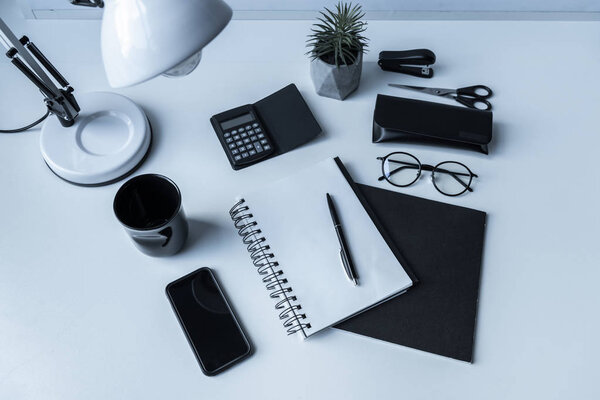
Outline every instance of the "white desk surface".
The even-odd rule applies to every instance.
[[[154,129],[154,149],[138,173],[158,172],[171,177],[180,186],[193,232],[185,250],[172,258],[148,258],[136,250],[113,215],[112,201],[119,184],[98,188],[74,187],[55,177],[43,163],[39,150],[39,130],[0,138],[0,399],[157,399],[294,398],[415,399],[600,398],[597,362],[600,356],[600,293],[599,147],[600,143],[600,22],[552,22],[370,21],[367,35],[372,39],[359,90],[344,102],[318,97],[312,88],[304,44],[311,21],[234,21],[205,51],[203,61],[193,75],[177,80],[161,78],[118,92],[129,96],[146,110]],[[394,189],[376,180],[380,166],[375,157],[396,150],[407,150],[430,164],[449,159],[463,162],[479,175],[474,193],[454,199],[441,196],[426,178],[403,192],[487,211],[488,216],[475,347],[475,362],[470,364],[332,329],[304,343],[287,336],[226,212],[236,195],[267,180],[282,177],[326,157],[339,155],[359,182]],[[432,98],[385,87],[389,81],[452,87],[483,83],[494,89],[494,137],[489,156],[466,151],[411,145],[371,144],[371,120],[376,93]],[[232,171],[208,120],[212,114],[259,99],[295,81],[324,129],[324,136],[311,144],[243,171]],[[203,376],[163,293],[166,284],[203,265],[214,268],[257,351],[251,358],[215,378]],[[79,92],[110,90],[101,67],[98,21],[24,21],[14,6],[4,4],[0,13],[18,34],[27,34],[55,63]],[[44,112],[40,94],[6,59],[0,62],[0,127],[22,126]],[[425,80],[380,71],[374,62],[380,49],[432,48],[437,56],[435,79]]]

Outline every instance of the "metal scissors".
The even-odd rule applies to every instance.
[[[456,101],[470,108],[485,110],[492,110],[492,104],[486,100],[491,97],[493,93],[489,87],[482,85],[469,86],[456,89],[434,88],[395,84],[390,83],[389,86],[394,87],[418,91],[433,95],[452,98]]]

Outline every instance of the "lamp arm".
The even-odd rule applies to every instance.
[[[56,115],[62,125],[66,127],[73,125],[80,110],[80,108],[72,94],[74,90],[66,80],[35,45],[25,36],[19,40],[0,17],[0,38],[0,42],[4,43],[8,50],[6,56],[11,59],[12,64],[16,66],[25,76],[37,86],[45,97],[44,101],[50,112]],[[54,78],[61,87],[56,85],[44,70],[44,67]]]

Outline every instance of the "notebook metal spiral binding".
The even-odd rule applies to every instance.
[[[261,232],[248,207],[243,198],[233,206],[229,212],[234,225],[246,246],[252,260],[266,287],[270,292],[270,297],[279,300],[275,305],[276,310],[280,310],[279,317],[287,331],[289,335],[311,327],[306,314],[302,312],[302,308],[288,283],[283,271],[275,259],[275,255],[271,252],[264,236],[260,236]]]

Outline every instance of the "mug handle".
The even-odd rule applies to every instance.
[[[166,247],[171,239],[173,233],[173,229],[171,227],[167,227],[153,235],[132,235],[133,239],[140,244],[146,246],[152,244],[158,245],[160,242],[160,247]]]

